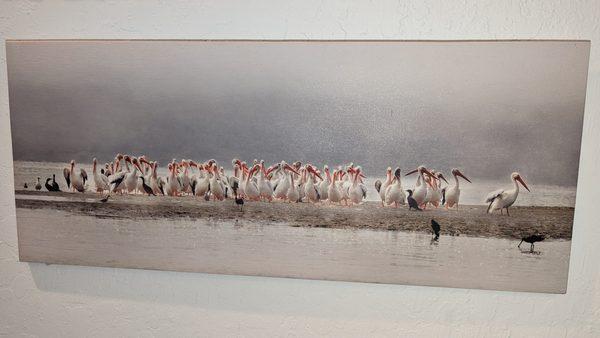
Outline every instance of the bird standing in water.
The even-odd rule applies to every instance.
[[[40,182],[40,177],[37,177],[37,182],[35,186],[35,189],[39,191],[40,189],[41,191],[42,186]]]
[[[524,242],[530,243],[531,244],[530,248],[530,252],[533,252],[534,250],[534,243],[543,241],[546,238],[544,237],[546,236],[536,234],[525,237],[524,236],[518,246],[519,249],[521,245]]]
[[[431,219],[431,225],[434,235],[435,235],[434,240],[435,241],[437,241],[439,239],[441,226],[440,225],[440,224],[433,219]]]

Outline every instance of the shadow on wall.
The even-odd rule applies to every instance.
[[[565,297],[561,295],[443,288],[345,282],[338,282],[284,278],[219,275],[131,269],[106,268],[28,263],[36,285],[41,291],[90,296],[109,299],[119,299],[192,306],[212,310],[303,316],[322,318],[337,318],[361,320],[371,319],[384,320],[404,320],[408,318],[421,318],[431,320],[431,305],[436,304],[440,309],[440,315],[435,321],[446,321],[450,324],[456,321],[453,311],[441,311],[445,307],[461,306],[461,314],[469,317],[473,324],[492,320],[496,312],[503,309],[509,312],[512,307],[527,302],[546,302],[555,297]],[[489,303],[488,311],[480,311],[481,307],[465,308],[464,301],[472,293],[476,293],[484,303]],[[402,306],[404,302],[421,305],[417,307]]]

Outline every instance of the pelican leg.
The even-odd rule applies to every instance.
[[[503,215],[503,209],[501,207],[500,211],[501,209],[501,215]]]
[[[507,214],[507,216],[510,216],[508,207],[506,208]]]
[[[518,246],[519,249],[523,241],[522,239]]]

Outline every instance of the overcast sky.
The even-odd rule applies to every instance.
[[[229,163],[232,157],[264,159],[268,162],[302,160],[321,165],[353,161],[362,165],[370,175],[381,175],[388,165],[410,169],[422,164],[447,172],[453,167],[460,167],[468,177],[506,179],[512,171],[519,171],[532,183],[575,185],[578,166],[589,49],[588,42],[214,42],[190,41],[15,41],[7,43],[7,53],[13,147],[15,160],[66,161],[72,159],[88,162],[95,156],[104,162],[113,158],[115,153],[144,154],[164,164],[172,158],[215,159]]]

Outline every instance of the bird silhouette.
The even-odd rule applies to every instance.
[[[519,249],[521,245],[524,242],[530,243],[530,251],[533,252],[534,250],[534,243],[543,241],[545,238],[545,236],[543,235],[536,234],[525,237],[524,236],[518,246]]]
[[[142,186],[146,194],[150,195],[155,196],[155,194],[152,188],[145,183],[145,179],[144,176],[141,176],[138,178],[142,180]]]
[[[52,186],[49,182],[53,179],[51,178],[46,178],[45,184],[45,188],[49,191],[54,191]]]
[[[59,192],[61,191],[59,186],[57,182],[56,183],[55,174],[53,174],[52,181],[52,188],[53,190],[51,191]]]
[[[111,193],[107,194],[104,198],[100,199],[100,202],[104,203],[108,202],[110,195],[110,194]]]
[[[409,189],[405,191],[407,191],[409,195],[408,194],[407,201],[409,206],[409,210],[414,209],[418,211],[422,211],[422,209],[420,209],[418,204],[416,200],[412,197],[413,191],[414,190]]]
[[[439,223],[433,219],[431,219],[431,225],[434,235],[435,235],[434,240],[436,241],[439,239],[440,231],[441,228]]]
[[[24,189],[28,189],[28,187],[27,183],[23,183],[25,184],[23,185]]]

